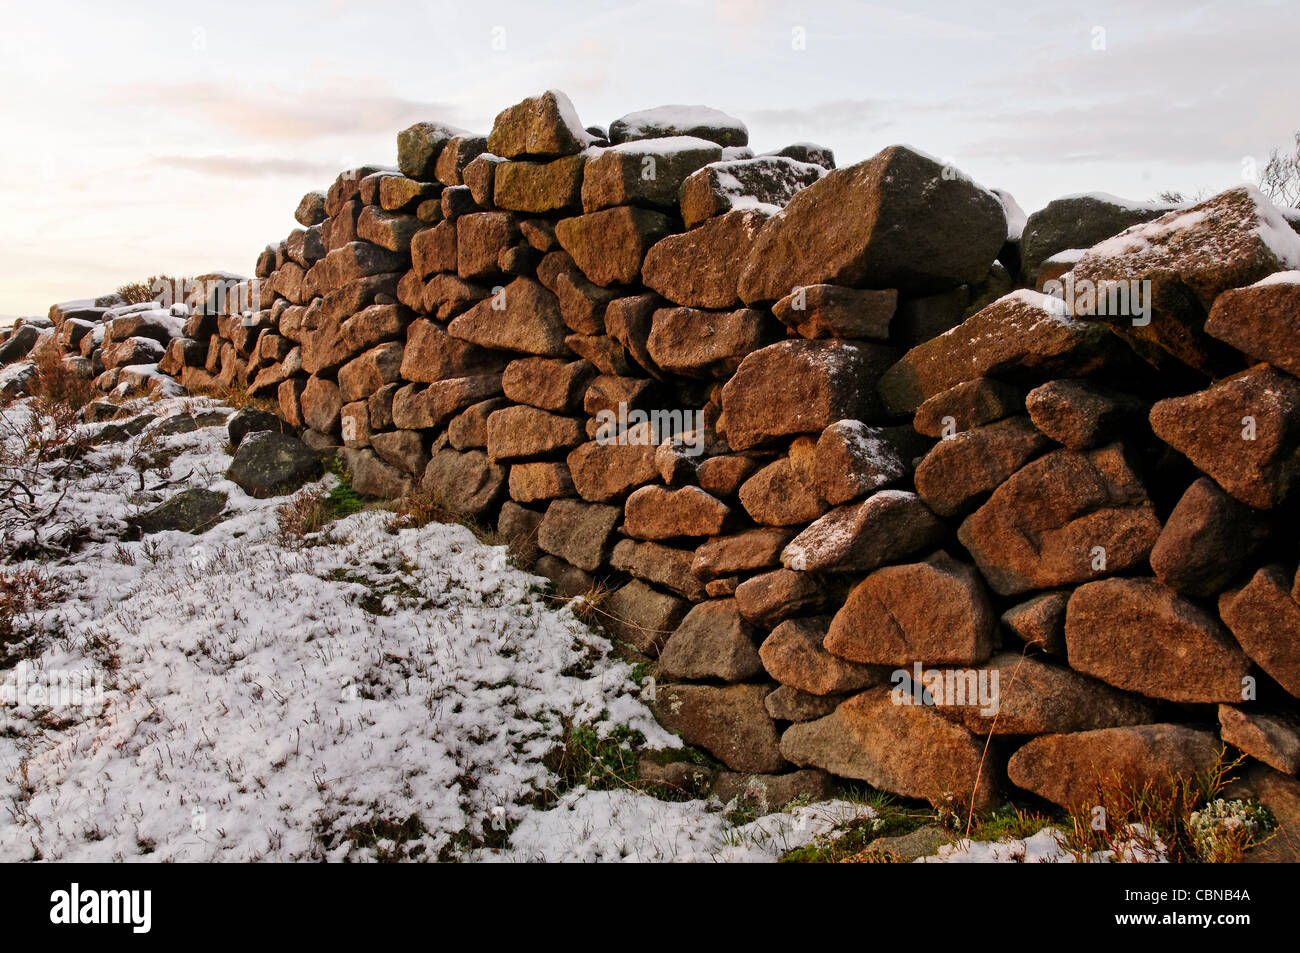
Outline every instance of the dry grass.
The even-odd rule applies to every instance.
[[[329,491],[322,487],[312,487],[301,490],[276,509],[278,543],[287,548],[298,548],[304,545],[309,538],[319,533],[332,519],[329,504]]]
[[[477,540],[489,546],[507,545],[505,538],[497,531],[483,526],[459,514],[447,504],[441,495],[429,491],[417,483],[404,497],[387,504],[392,513],[388,526],[389,532],[396,532],[402,529],[419,528],[432,523],[455,524],[462,525],[471,531]]]
[[[614,590],[603,581],[596,581],[588,591],[567,601],[576,617],[589,626],[595,628],[600,626],[602,619],[614,619],[615,617],[604,608],[604,604]]]
[[[419,528],[432,523],[447,523],[458,522],[457,518],[439,497],[426,491],[421,486],[416,486],[405,496],[391,504],[392,515],[388,522],[390,531]]]
[[[1134,850],[1155,852],[1157,837],[1164,846],[1166,859],[1172,863],[1240,863],[1247,851],[1267,840],[1267,821],[1260,826],[1230,825],[1217,827],[1208,838],[1206,826],[1197,822],[1207,806],[1221,800],[1221,794],[1233,779],[1232,773],[1244,762],[1244,756],[1228,762],[1225,749],[1214,767],[1191,778],[1178,774],[1162,785],[1149,780],[1139,785],[1122,778],[1099,778],[1099,804],[1078,806],[1070,812],[1066,832],[1066,848],[1082,862],[1098,851],[1110,851],[1119,856],[1133,855]],[[1259,812],[1258,806],[1229,801],[1248,813]]]
[[[0,572],[0,647],[6,647],[10,644],[24,641],[35,633],[33,615],[48,608],[58,599],[57,582],[47,577],[40,569],[32,567],[9,572]],[[0,653],[0,667],[6,667],[8,651]]]
[[[64,361],[62,351],[55,347],[44,347],[34,359],[35,376],[30,387],[30,394],[50,405],[78,410],[93,400],[98,395],[93,379],[78,373]]]
[[[192,279],[165,275],[149,276],[142,281],[125,283],[115,290],[121,295],[127,304],[139,304],[154,301],[166,301],[165,295],[171,295],[168,304],[185,301],[185,287]],[[163,283],[167,283],[171,290],[170,292],[159,291],[159,286]]]
[[[312,542],[329,523],[363,509],[366,504],[352,487],[350,475],[338,459],[334,457],[328,468],[339,480],[329,489],[319,486],[304,488],[276,509],[278,541],[287,548],[299,548]]]
[[[1223,794],[1245,757],[1229,760],[1225,750],[1214,767],[1191,777],[1176,775],[1162,784],[1149,781],[1138,784],[1123,778],[1098,778],[1097,804],[1081,804],[1070,812],[1045,812],[1008,803],[992,811],[971,812],[960,797],[928,809],[917,806],[904,814],[910,827],[933,823],[944,831],[950,844],[968,839],[979,842],[1023,840],[1050,826],[1061,832],[1062,848],[1078,862],[1092,862],[1097,855],[1114,860],[1164,859],[1171,863],[1241,863],[1249,852],[1277,836],[1275,821],[1267,810],[1256,802],[1224,799]],[[873,863],[890,859],[863,847],[881,833],[875,830],[864,833],[852,831],[833,851],[822,847],[797,851],[786,859]]]
[[[82,528],[61,516],[60,509],[71,484],[70,478],[90,444],[86,436],[78,432],[79,410],[66,403],[39,397],[29,401],[21,412],[0,409],[0,563],[37,555],[47,550],[64,551],[77,537]]]
[[[277,399],[265,397],[256,397],[250,396],[245,388],[239,385],[235,385],[230,387],[222,388],[210,396],[238,410],[251,407],[280,417],[280,407]]]

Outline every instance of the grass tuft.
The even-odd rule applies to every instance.
[[[0,572],[0,647],[24,641],[39,631],[35,623],[36,614],[50,607],[58,598],[57,584],[46,576],[39,568],[30,567],[11,571]]]
[[[61,349],[53,347],[44,347],[34,358],[35,376],[30,387],[30,393],[50,409],[79,410],[94,399],[97,393],[93,379],[76,371],[64,361]]]
[[[280,544],[289,547],[300,547],[316,536],[331,522],[360,511],[366,504],[352,486],[350,475],[340,460],[333,458],[327,469],[337,477],[337,482],[330,488],[315,486],[301,490],[277,508],[277,536]]]
[[[1273,825],[1270,815],[1257,805],[1224,801],[1220,795],[1233,779],[1233,772],[1245,761],[1243,756],[1229,762],[1225,748],[1214,767],[1190,777],[1177,775],[1161,786],[1148,780],[1140,785],[1123,779],[1101,779],[1099,805],[1080,805],[1070,812],[1065,845],[1078,860],[1087,860],[1097,851],[1108,851],[1115,857],[1130,857],[1136,852],[1155,851],[1158,838],[1170,863],[1216,862],[1221,863],[1240,863],[1248,850],[1264,842]]]

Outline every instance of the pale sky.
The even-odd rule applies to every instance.
[[[888,5],[830,0],[687,2],[407,2],[320,0],[312,2],[5,2],[0,15],[0,99],[5,137],[0,163],[0,315],[43,314],[54,301],[93,296],[155,273],[190,274],[219,269],[249,274],[260,248],[296,227],[291,215],[303,192],[327,186],[342,168],[369,162],[395,164],[395,133],[418,119],[439,119],[485,133],[501,108],[550,87],[567,91],[585,124],[606,125],[627,112],[670,103],[707,104],[744,120],[758,152],[806,139],[831,146],[842,167],[901,141],[952,161],[984,185],[1008,189],[1029,213],[1058,195],[1099,190],[1144,200],[1164,189],[1228,189],[1300,129],[1300,2],[1004,2],[990,7],[954,0]]]

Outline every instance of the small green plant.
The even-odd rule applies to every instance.
[[[421,818],[415,813],[403,820],[379,816],[351,825],[340,833],[328,831],[318,831],[322,847],[327,851],[332,851],[342,844],[349,844],[351,850],[373,851],[375,860],[382,863],[391,863],[426,860],[426,846],[422,843],[411,843],[422,840],[428,832]]]
[[[980,841],[1023,840],[1057,823],[1050,815],[1021,808],[1013,804],[1007,803],[986,814],[977,814],[970,836],[971,840]]]
[[[640,779],[637,763],[638,750],[644,746],[645,738],[639,731],[623,726],[617,726],[603,736],[592,726],[575,724],[566,719],[561,742],[543,758],[543,764],[557,777],[547,800],[556,800],[565,793],[581,786],[594,790],[637,789]]]
[[[340,458],[334,457],[329,461],[328,470],[339,480],[327,493],[327,503],[331,519],[339,519],[357,512],[364,508],[365,502],[352,485],[351,475]]]

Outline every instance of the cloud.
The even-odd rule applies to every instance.
[[[170,155],[156,157],[154,161],[161,165],[205,175],[241,179],[263,178],[282,176],[298,176],[326,177],[336,175],[338,171],[333,164],[294,159],[274,158],[255,158],[225,155],[192,156]]]
[[[829,131],[834,131],[837,135],[877,133],[894,125],[893,112],[895,104],[879,99],[841,99],[794,107],[768,107],[739,111],[751,129],[779,130],[784,134],[823,136]]]
[[[438,119],[455,124],[459,109],[451,105],[411,100],[377,89],[367,90],[364,84],[353,83],[346,87],[299,90],[273,86],[233,87],[207,81],[167,85],[125,84],[105,91],[118,108],[124,103],[140,107],[161,109],[236,135],[247,141],[308,142],[325,138],[400,130],[419,120]]]
[[[984,134],[974,138],[962,148],[968,155],[1053,163],[1116,162],[1179,164],[1221,161],[1235,166],[1244,157],[1279,142],[1280,128],[1276,128],[1276,112],[1265,110],[1267,117],[1241,108],[1239,102],[1211,96],[1175,104],[1162,95],[1144,95],[1121,100],[1048,108],[1008,110],[986,116],[979,126]]]

